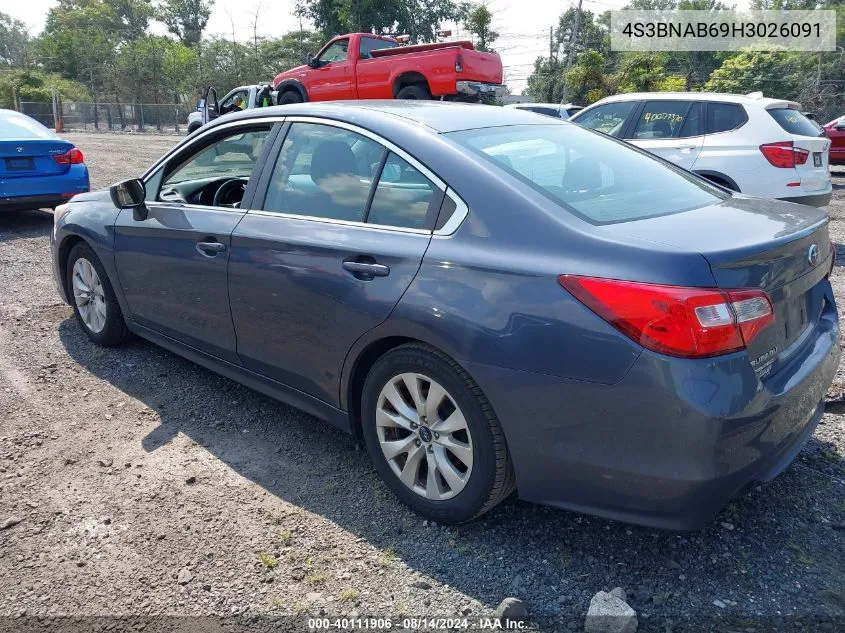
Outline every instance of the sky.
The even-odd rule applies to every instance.
[[[487,5],[494,14],[493,28],[500,33],[500,39],[493,45],[501,55],[505,72],[505,82],[509,85],[512,94],[520,94],[533,67],[534,60],[541,55],[548,55],[549,41],[549,27],[556,25],[559,15],[578,2],[570,0],[488,0]],[[231,38],[233,23],[236,40],[252,39],[255,11],[259,11],[258,36],[276,36],[299,27],[292,13],[294,0],[216,0],[206,33],[210,35],[219,34]],[[4,1],[1,10],[26,23],[35,35],[42,29],[49,9],[57,4],[57,0],[26,0],[12,4]],[[598,14],[608,9],[619,9],[629,0],[583,0],[583,8]],[[453,35],[463,39],[461,29],[451,25],[443,25],[447,28],[452,27]],[[267,68],[268,81],[283,69]]]

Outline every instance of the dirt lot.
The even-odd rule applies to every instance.
[[[138,339],[117,349],[97,349],[88,342],[55,292],[49,266],[50,214],[36,211],[0,215],[0,524],[13,516],[21,521],[0,531],[0,616],[75,615],[225,615],[322,614],[470,616],[488,615],[506,595],[525,599],[538,629],[581,630],[591,595],[621,585],[640,616],[640,630],[703,630],[710,625],[745,631],[781,629],[797,617],[827,622],[807,630],[843,630],[845,623],[845,406],[827,413],[817,433],[793,465],[776,480],[731,504],[707,530],[682,534],[635,527],[510,500],[483,519],[457,528],[428,524],[398,504],[377,477],[363,450],[331,427]],[[178,138],[72,134],[86,156],[95,188],[139,173]],[[836,174],[837,198],[830,208],[834,241],[845,246],[845,171]],[[838,267],[833,279],[842,308],[845,304],[845,273]],[[845,374],[841,369],[830,396],[845,394]],[[17,626],[0,617],[0,629]]]

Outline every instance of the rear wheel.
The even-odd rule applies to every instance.
[[[126,337],[127,331],[120,307],[102,264],[94,252],[87,244],[79,243],[70,252],[66,269],[67,286],[75,314],[84,332],[95,343],[105,346],[117,345]]]
[[[436,349],[420,344],[408,344],[392,350],[377,361],[369,373],[363,389],[362,414],[363,433],[369,454],[384,481],[401,500],[422,515],[443,523],[459,523],[483,514],[505,499],[515,489],[515,479],[503,432],[489,402],[471,377],[454,361]]]
[[[431,100],[431,94],[427,86],[420,84],[413,84],[405,86],[398,91],[396,95],[396,99],[415,100]]]
[[[280,96],[278,101],[279,105],[292,104],[297,103],[301,103],[304,101],[301,95],[295,90],[288,90]]]

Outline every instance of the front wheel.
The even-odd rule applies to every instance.
[[[362,412],[363,433],[369,454],[384,481],[401,500],[422,515],[442,523],[461,523],[485,513],[506,498],[515,489],[515,478],[502,429],[487,399],[466,371],[446,355],[433,348],[420,344],[408,344],[392,350],[377,361],[369,373],[363,389]]]
[[[75,314],[83,330],[90,340],[99,345],[110,346],[118,344],[126,337],[127,331],[121,310],[110,282],[98,257],[87,244],[79,243],[70,252],[66,269],[67,285]]]

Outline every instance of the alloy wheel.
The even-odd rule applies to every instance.
[[[392,378],[382,389],[377,400],[376,415],[376,427],[379,444],[390,467],[404,485],[423,497],[433,500],[449,499],[460,493],[466,485],[472,472],[473,458],[472,438],[464,415],[451,395],[436,381],[420,373],[402,373]]]
[[[105,326],[107,313],[105,293],[100,278],[91,262],[85,258],[81,257],[74,262],[72,276],[73,296],[81,318],[86,327],[95,334],[101,332]]]

